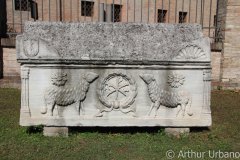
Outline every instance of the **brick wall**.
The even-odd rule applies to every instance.
[[[203,19],[204,32],[206,36],[214,37],[215,32],[215,28],[208,29],[214,26],[214,15],[216,15],[216,10],[217,0],[207,0],[203,1],[199,0],[169,0],[171,1],[165,0],[114,0],[114,4],[118,4],[122,6],[121,9],[121,22],[132,22],[157,23],[157,13],[159,9],[167,10],[166,19],[166,23],[178,23],[179,19],[179,11],[187,12],[186,21],[188,23],[201,23]],[[91,17],[83,16],[81,14],[81,0],[62,0],[62,21],[70,22],[89,21],[99,21],[100,4],[106,4],[104,8],[106,9],[106,5],[111,5],[113,2],[113,0],[91,0],[91,2],[94,2],[93,9],[93,14]],[[60,0],[35,0],[38,5],[38,16],[40,21],[60,21],[60,8],[59,6]],[[30,11],[23,11],[21,12],[13,8],[12,0],[6,0],[7,4],[7,16],[8,24],[11,28],[17,32],[23,31],[22,27],[25,21],[33,20],[31,18]],[[106,14],[110,14],[107,11]]]
[[[3,70],[4,76],[19,76],[20,74],[20,66],[18,62],[17,64],[16,57],[16,49],[14,48],[3,48]]]
[[[220,80],[220,74],[221,68],[220,68],[221,66],[220,65],[222,53],[220,52],[211,52],[211,58],[212,74],[212,82],[219,82]]]
[[[238,0],[228,0],[227,3],[226,13],[225,32],[225,36],[223,52],[222,67],[221,65],[222,71],[222,82],[223,88],[232,89],[240,89],[240,18],[239,20],[240,14],[240,1]]]
[[[0,63],[2,62],[3,67],[2,71],[3,75],[3,78],[0,79],[0,87],[9,87],[20,88],[20,66],[18,62],[17,64],[16,57],[16,49],[14,48],[2,48],[2,59]]]

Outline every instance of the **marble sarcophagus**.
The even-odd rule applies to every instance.
[[[74,23],[28,22],[25,25],[25,32],[17,37],[17,58],[21,66],[21,78],[22,82],[21,105],[20,125],[25,126],[37,125],[52,126],[154,126],[177,127],[211,126],[210,95],[211,86],[210,45],[209,39],[203,36],[201,26],[196,24],[152,24],[130,23]]]

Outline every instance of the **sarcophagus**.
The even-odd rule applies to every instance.
[[[152,24],[130,23],[61,23],[39,22],[27,22],[23,34],[17,37],[17,55],[18,61],[21,65],[22,93],[20,125],[25,126],[37,125],[52,126],[154,126],[177,127],[211,126],[210,95],[211,86],[210,45],[209,39],[203,36],[201,26],[196,24]]]

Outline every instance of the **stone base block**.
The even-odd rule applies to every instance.
[[[43,132],[44,136],[48,136],[52,137],[57,136],[61,136],[68,137],[68,127],[44,127],[44,128]]]
[[[190,131],[190,128],[165,128],[165,133],[170,136],[173,136],[178,138],[182,135],[188,135]]]

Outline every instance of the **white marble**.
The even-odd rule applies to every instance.
[[[211,120],[210,99],[211,83],[210,49],[207,38],[204,38],[198,25],[176,25],[136,24],[123,24],[119,23],[115,24],[81,23],[77,24],[59,23],[35,23],[31,22],[26,24],[24,34],[17,37],[17,49],[18,61],[22,64],[21,68],[22,76],[22,99],[20,121],[20,125],[25,126],[37,125],[52,126],[151,126],[177,127],[210,126]],[[119,52],[109,49],[111,57],[102,55],[104,50],[95,37],[88,37],[92,44],[81,45],[77,46],[76,39],[82,42],[80,36],[87,37],[86,31],[103,39],[106,34],[111,37],[117,37],[116,33],[124,34],[125,39],[118,38],[118,41],[124,44],[119,48]],[[149,42],[145,42],[144,46],[148,46],[149,50],[136,49],[135,47],[142,44],[143,42],[138,42],[139,38],[146,37],[150,37],[154,30],[158,35]],[[163,46],[163,51],[158,51],[150,47],[155,47],[161,33],[164,35],[158,45]],[[64,33],[62,36],[75,37],[71,39],[62,38],[70,42],[66,43],[64,42],[60,48],[61,39],[55,38]],[[164,39],[172,39],[173,32],[178,39],[170,45],[164,43]],[[115,39],[109,38],[106,46],[118,44]],[[134,47],[130,50],[126,44],[127,40],[133,42]],[[85,51],[92,45],[96,46],[92,48],[91,55]],[[102,53],[97,54],[97,45]],[[169,55],[166,55],[164,51],[169,51]],[[138,51],[148,55],[138,54]],[[89,58],[87,60],[82,57],[84,56]],[[79,26],[89,27],[89,29],[82,27]],[[103,26],[100,30],[99,26]],[[176,46],[175,50],[172,46]],[[132,51],[135,50],[137,54]],[[141,31],[140,35],[137,34]]]

